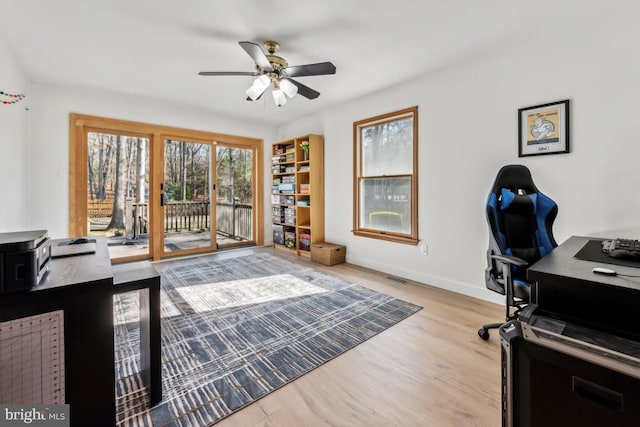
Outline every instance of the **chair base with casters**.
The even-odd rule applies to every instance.
[[[499,328],[507,322],[516,318],[518,311],[528,303],[529,299],[529,285],[520,281],[514,280],[511,274],[511,267],[515,265],[519,267],[525,267],[529,264],[525,260],[511,256],[497,255],[489,253],[488,256],[502,265],[502,273],[501,277],[494,278],[495,282],[504,284],[504,289],[506,297],[506,302],[505,306],[506,310],[504,322],[491,323],[483,325],[477,332],[480,337],[484,340],[488,340],[490,336],[489,330]],[[485,274],[493,274],[488,268]],[[511,307],[517,308],[512,314]]]

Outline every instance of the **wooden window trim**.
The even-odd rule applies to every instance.
[[[352,233],[356,236],[385,240],[404,244],[415,245],[419,244],[418,233],[418,106],[408,108],[357,121],[353,125],[353,193],[354,197],[353,220],[353,228]],[[363,160],[361,138],[361,132],[366,127],[394,122],[408,118],[413,118],[413,172],[411,176],[411,234],[403,234],[365,228],[360,226],[360,215],[361,211],[360,200],[360,181],[364,178],[375,178],[375,176],[364,176],[360,173],[363,169]],[[399,175],[383,175],[378,178],[391,178]]]
[[[87,216],[87,166],[87,143],[86,138],[87,130],[116,134],[121,133],[143,135],[150,138],[150,145],[161,147],[166,137],[174,137],[181,139],[216,142],[255,150],[255,201],[254,217],[256,246],[264,245],[264,223],[263,214],[264,204],[263,177],[264,173],[263,158],[264,142],[260,139],[224,134],[166,126],[73,113],[69,114],[69,237],[87,236],[88,232],[86,220]],[[151,216],[160,215],[159,191],[154,191],[164,179],[159,172],[161,168],[153,167],[154,163],[163,162],[162,149],[154,149],[150,155],[150,170],[154,171],[150,179],[150,197],[152,208]],[[162,242],[155,238],[153,251],[155,260],[162,252]]]

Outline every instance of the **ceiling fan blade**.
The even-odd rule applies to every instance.
[[[272,71],[272,67],[269,61],[264,52],[259,44],[247,41],[238,42],[241,46],[249,55],[260,68],[266,71]]]
[[[324,62],[322,63],[310,64],[304,65],[288,67],[281,71],[287,76],[290,77],[313,76],[316,75],[321,75],[336,74],[336,67],[330,62]]]
[[[313,99],[317,98],[320,94],[320,93],[314,90],[309,87],[294,80],[289,78],[285,80],[287,80],[292,83],[298,87],[298,94],[299,94],[309,99]]]
[[[255,72],[224,72],[206,71],[205,71],[197,73],[201,76],[256,76],[260,75],[259,73]]]

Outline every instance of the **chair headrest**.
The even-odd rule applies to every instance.
[[[539,191],[534,183],[529,169],[523,165],[506,165],[500,169],[495,179],[492,191],[496,196],[500,196],[500,189],[507,188],[515,192],[518,190],[523,190],[525,194],[537,193]]]

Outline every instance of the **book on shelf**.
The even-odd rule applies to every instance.
[[[293,183],[282,183],[278,185],[278,187],[279,191],[283,192],[287,191],[291,191],[293,192],[295,188],[294,189],[295,184]]]

